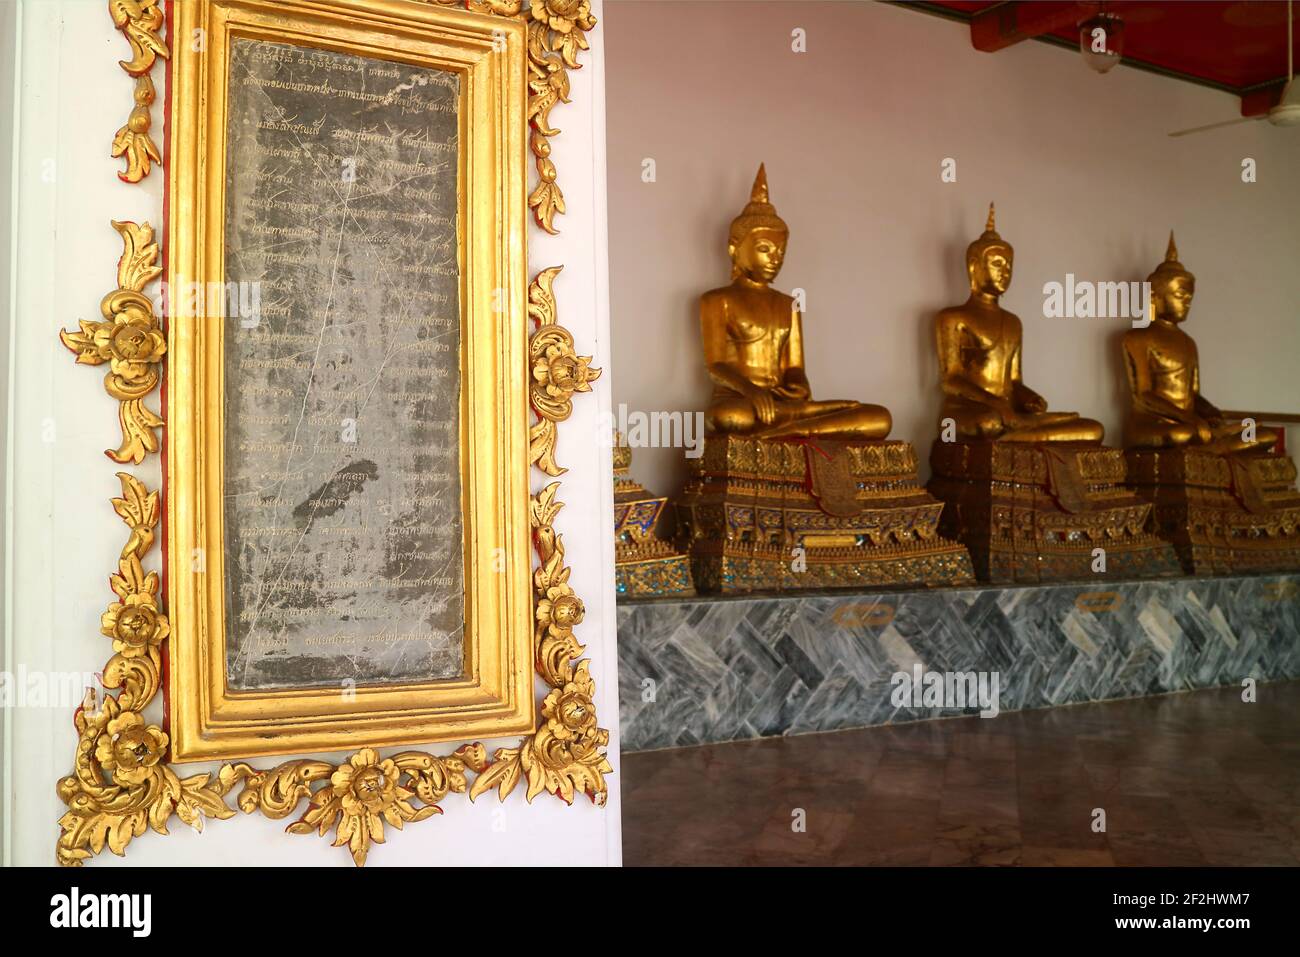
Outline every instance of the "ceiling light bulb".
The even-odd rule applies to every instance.
[[[1106,73],[1120,62],[1123,47],[1124,23],[1120,17],[1110,13],[1100,13],[1079,24],[1079,41],[1081,54],[1089,68],[1099,73]]]

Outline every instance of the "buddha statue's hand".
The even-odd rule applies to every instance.
[[[1029,417],[1030,413],[1016,405],[1010,400],[998,398],[987,404],[998,413],[1006,426],[1016,428],[1024,427],[1030,421]]]
[[[1192,411],[1183,411],[1180,415],[1170,418],[1170,422],[1176,422],[1192,429],[1195,437],[1194,441],[1201,444],[1211,443],[1215,436],[1215,430],[1212,422],[1206,418]]]
[[[811,391],[807,381],[789,380],[772,390],[774,394],[780,398],[794,400],[805,400],[811,398]]]
[[[753,387],[745,394],[753,405],[760,424],[769,425],[775,421],[777,413],[777,407],[774,395],[767,390],[759,387]]]
[[[1047,402],[1042,396],[1022,384],[1018,383],[1013,388],[1013,401],[1019,411],[1030,414],[1041,414],[1047,410]]]
[[[1210,426],[1214,428],[1221,427],[1225,424],[1225,419],[1223,413],[1217,408],[1202,400],[1197,403],[1196,414]]]

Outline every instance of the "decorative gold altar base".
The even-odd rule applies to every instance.
[[[1172,546],[1149,532],[1151,505],[1124,486],[1126,467],[1121,449],[1068,443],[1027,444],[995,441],[934,442],[931,453],[932,478],[927,487],[945,505],[940,531],[962,542],[969,549],[979,580],[996,583],[1037,582],[1102,577],[1093,570],[1095,548],[1104,548],[1108,577],[1140,577],[1178,573],[1180,567]]]
[[[965,584],[973,581],[970,559],[963,547],[938,535],[940,505],[918,484],[916,454],[909,442],[886,441],[849,444],[800,440],[763,440],[720,433],[706,437],[702,456],[688,460],[692,474],[678,504],[683,540],[688,543],[696,585],[702,591],[729,593],[774,590]]]
[[[1246,571],[1283,571],[1300,569],[1300,496],[1295,487],[1297,469],[1290,457],[1266,453],[1229,455],[1188,448],[1157,450],[1127,450],[1128,482],[1144,500],[1153,503],[1156,529],[1175,546],[1186,573],[1200,575],[1235,573]]]
[[[616,592],[618,596],[693,596],[695,592],[687,557],[657,535],[656,527],[668,499],[654,495],[629,476],[632,453],[629,447],[618,443],[613,451],[615,532],[616,542]]]

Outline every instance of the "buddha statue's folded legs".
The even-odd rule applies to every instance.
[[[1251,440],[1242,422],[1231,420],[1213,424],[1205,423],[1200,426],[1147,412],[1131,411],[1126,419],[1125,440],[1128,447],[1160,449],[1195,446],[1205,451],[1225,453],[1252,450],[1265,451],[1274,446],[1279,438],[1279,432],[1271,427],[1255,426]]]
[[[960,397],[946,397],[940,413],[940,430],[942,435],[948,419],[953,421],[957,438],[964,440],[990,439],[1031,443],[1044,442],[1100,442],[1104,436],[1104,427],[1098,422],[1080,416],[1072,412],[1053,412],[1031,413],[1004,410]]]
[[[714,398],[706,414],[706,429],[710,432],[732,432],[770,439],[814,436],[852,441],[870,441],[886,438],[893,426],[889,410],[881,406],[846,400],[774,400],[775,415],[771,423],[763,423],[752,401],[741,395],[723,395]]]

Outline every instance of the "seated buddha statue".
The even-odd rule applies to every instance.
[[[815,437],[852,441],[884,439],[892,428],[888,409],[850,400],[813,400],[804,365],[802,318],[793,298],[770,287],[781,268],[787,246],[789,229],[770,203],[765,168],[760,164],[748,204],[730,226],[728,250],[732,263],[733,282],[701,296],[700,313],[704,355],[715,388],[706,413],[706,432],[737,433],[764,439]]]
[[[1030,443],[1055,442],[1100,442],[1105,432],[1101,424],[1070,412],[1048,412],[1046,401],[1021,381],[1022,323],[1016,315],[999,306],[999,298],[1008,288],[1012,277],[1013,248],[995,232],[994,209],[991,203],[986,228],[981,236],[969,245],[966,258],[971,294],[965,304],[942,310],[936,317],[935,330],[944,400],[940,414],[942,431],[944,419],[953,419],[959,439],[989,439]]]
[[[1132,403],[1126,421],[1126,446],[1144,448],[1196,446],[1206,451],[1233,452],[1268,449],[1279,436],[1275,430],[1257,427],[1252,440],[1245,439],[1240,421],[1225,421],[1223,414],[1200,394],[1198,351],[1194,340],[1181,329],[1181,323],[1187,318],[1194,295],[1195,277],[1182,266],[1171,231],[1166,257],[1150,276],[1151,324],[1126,331],[1123,341],[1124,356]]]

